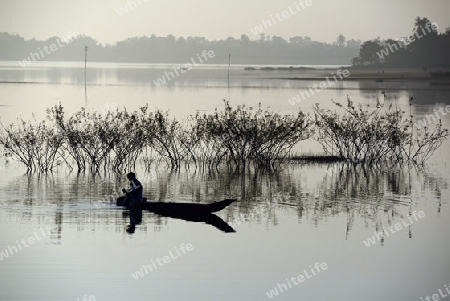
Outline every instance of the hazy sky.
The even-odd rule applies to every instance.
[[[312,5],[303,9],[297,4],[300,0],[185,0],[134,0],[139,6],[121,16],[115,11],[133,0],[0,0],[0,32],[13,32],[28,38],[46,39],[52,36],[59,36],[76,31],[90,36],[102,43],[112,43],[133,36],[152,35],[164,36],[171,34],[177,36],[203,36],[211,40],[232,37],[239,38],[242,33],[253,39],[259,38],[250,29],[260,24],[262,19],[268,20],[271,14],[275,19],[275,14],[292,9],[296,14],[288,13],[282,21],[264,30],[264,34],[281,36],[287,38],[294,36],[309,36],[314,40],[332,42],[341,32],[348,39],[368,40],[379,36],[383,38],[397,38],[411,32],[413,21],[417,16],[427,17],[438,24],[441,32],[450,26],[450,0],[312,0]],[[295,4],[301,9],[298,13]]]

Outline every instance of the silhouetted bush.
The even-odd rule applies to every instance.
[[[387,110],[381,104],[374,108],[353,105],[353,102],[349,99],[346,108],[336,102],[337,106],[344,110],[344,114],[329,110],[325,110],[316,105],[314,109],[317,132],[316,140],[321,143],[325,152],[356,163],[362,163],[375,164],[388,161],[397,163],[410,162],[422,165],[429,157],[442,143],[449,133],[439,122],[432,131],[425,127],[421,130],[413,128],[412,117],[405,118],[405,112],[399,109],[393,109],[391,104]]]
[[[60,163],[60,150],[63,143],[63,138],[58,134],[53,126],[48,126],[45,121],[38,122],[34,119],[30,122],[19,119],[17,123],[11,124],[7,127],[0,123],[1,127],[0,132],[0,145],[2,145],[8,155],[22,163],[26,166],[27,170],[38,170],[42,172],[52,171],[54,167]]]
[[[410,162],[422,164],[441,144],[448,134],[439,122],[432,131],[426,127],[419,129],[413,129],[412,116],[405,120],[403,111],[379,106],[373,109],[360,105],[356,108],[349,99],[347,108],[335,103],[344,110],[344,114],[322,109],[317,105],[314,109],[315,121],[300,111],[294,115],[284,115],[259,107],[255,109],[244,105],[234,108],[225,100],[223,110],[216,109],[214,113],[191,116],[183,123],[169,116],[169,112],[149,111],[147,106],[132,112],[122,109],[109,110],[101,114],[81,109],[67,118],[61,104],[47,110],[47,120],[41,122],[20,120],[15,124],[0,129],[0,143],[7,153],[25,165],[29,171],[35,170],[46,172],[63,163],[72,170],[75,164],[78,171],[89,170],[97,173],[101,168],[121,171],[134,168],[140,158],[147,167],[155,161],[164,162],[171,168],[177,169],[183,164],[192,164],[202,168],[216,168],[221,164],[238,167],[253,164],[257,167],[270,168],[291,158],[293,147],[301,141],[311,138],[316,130],[316,138],[323,146],[326,153],[357,163],[377,164],[384,162]]]
[[[212,114],[194,117],[196,124],[194,131],[203,139],[204,145],[213,146],[206,149],[211,152],[209,158],[216,156],[220,158],[226,158],[238,165],[253,161],[261,166],[267,166],[286,158],[295,144],[303,140],[310,138],[312,131],[311,127],[312,123],[303,112],[299,111],[296,115],[281,115],[272,111],[266,110],[262,110],[261,105],[256,109],[239,106],[235,109],[230,106],[229,102],[225,102],[225,110],[221,111],[217,110]]]

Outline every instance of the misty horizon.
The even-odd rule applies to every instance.
[[[396,301],[438,301],[450,295],[450,241],[444,233],[450,226],[450,17],[450,0],[251,0],[239,1],[197,0],[0,0],[0,280],[0,301],[102,300],[223,301],[235,300]]]
[[[450,8],[450,4],[443,0],[435,0],[427,3],[402,0],[393,2],[386,0],[373,2],[368,5],[355,0],[346,0],[339,3],[327,2],[316,2],[312,0],[285,0],[274,3],[269,2],[221,3],[194,1],[189,3],[139,0],[125,1],[121,0],[94,3],[87,1],[73,3],[66,1],[59,1],[55,3],[45,0],[39,2],[25,1],[20,6],[10,0],[4,0],[0,12],[0,32],[19,34],[27,39],[45,40],[69,31],[76,31],[96,39],[103,45],[113,44],[131,37],[149,36],[153,33],[157,36],[167,36],[172,34],[176,37],[200,36],[210,40],[222,40],[231,37],[236,39],[245,33],[252,41],[260,38],[252,30],[265,21],[271,21],[274,25],[265,27],[263,33],[270,36],[277,36],[287,39],[296,36],[309,36],[313,40],[331,44],[340,33],[351,39],[366,41],[379,37],[385,39],[403,36],[410,33],[409,21],[418,16],[427,17],[440,25],[441,32],[450,27],[450,23],[446,14]],[[40,16],[53,17],[54,24],[48,24],[40,20]]]

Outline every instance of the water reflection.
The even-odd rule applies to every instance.
[[[228,87],[227,65],[201,66],[184,73],[179,72],[176,65],[166,65],[106,64],[90,63],[88,67],[87,77],[89,86],[145,86],[154,91],[161,89],[161,85],[169,91],[177,89],[222,88]],[[331,71],[323,70],[301,70],[297,71],[281,70],[268,72],[259,70],[252,71],[244,70],[244,66],[233,66],[230,70],[230,86],[246,92],[250,89],[266,90],[271,89],[306,89],[314,84],[319,84],[325,76],[330,76]],[[414,94],[420,103],[429,103],[450,98],[450,87],[448,82],[416,81],[406,81],[402,82],[394,81],[377,82],[373,80],[351,81],[340,81],[330,88],[338,91],[343,90],[359,90],[364,97],[372,98],[375,91],[388,90],[391,97],[400,97],[404,94]],[[0,68],[0,82],[66,84],[84,86],[84,65],[76,63],[59,64],[55,63],[43,63],[34,65],[28,68]],[[154,84],[159,78],[165,78],[164,83]],[[430,99],[430,91],[434,91],[434,97]],[[343,93],[337,92],[338,96]]]
[[[436,200],[436,213],[441,211],[440,190],[448,188],[448,183],[443,179],[417,167],[381,167],[377,169],[369,169],[344,163],[333,164],[298,164],[288,165],[277,171],[267,172],[249,169],[239,172],[223,170],[214,172],[195,172],[187,169],[176,171],[159,171],[157,177],[152,174],[138,173],[138,177],[144,186],[144,194],[149,200],[206,203],[210,203],[226,198],[237,198],[238,202],[217,213],[219,217],[202,217],[203,220],[173,216],[172,217],[206,223],[224,229],[224,223],[239,224],[267,224],[267,228],[276,227],[281,216],[297,216],[298,223],[311,223],[318,227],[327,222],[328,217],[339,216],[347,218],[346,228],[336,231],[348,235],[353,231],[359,231],[354,221],[362,219],[364,226],[375,230],[391,225],[393,221],[405,218],[416,208],[418,202],[425,197],[429,200]],[[123,233],[128,220],[114,202],[101,206],[96,206],[97,202],[104,201],[106,197],[119,191],[123,185],[123,175],[110,173],[101,175],[77,174],[29,175],[2,181],[0,206],[5,210],[13,222],[42,226],[46,223],[58,226],[51,240],[57,243],[64,234],[64,226],[76,225],[78,231],[95,231],[99,228]],[[171,217],[149,213],[144,213],[143,224],[137,227],[137,231],[169,231],[168,227],[172,222]]]
[[[215,214],[195,214],[189,213],[185,214],[177,213],[172,213],[166,212],[168,213],[156,213],[160,216],[184,220],[190,222],[194,222],[203,223],[214,227],[223,232],[228,233],[236,232],[231,226]]]

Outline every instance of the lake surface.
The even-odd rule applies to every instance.
[[[143,221],[132,236],[124,231],[130,220],[113,204],[104,203],[105,195],[115,194],[128,184],[124,175],[110,174],[95,175],[70,173],[62,168],[49,175],[26,175],[23,167],[13,162],[0,161],[0,257],[0,300],[87,300],[91,297],[101,300],[416,300],[443,291],[450,281],[450,239],[447,232],[450,227],[449,160],[450,144],[447,140],[424,167],[404,166],[400,168],[387,166],[375,171],[348,166],[343,163],[325,164],[291,163],[269,173],[250,170],[240,173],[223,170],[207,173],[184,168],[172,172],[162,164],[147,172],[138,168],[137,173],[144,186],[144,194],[151,200],[208,203],[226,198],[235,198],[239,201],[216,214],[231,225],[236,233],[224,233],[212,225],[159,216],[145,211]],[[387,93],[386,101],[408,110],[409,97],[414,96],[413,115],[419,120],[450,103],[450,86],[426,82],[340,81],[293,106],[288,101],[302,89],[322,81],[310,79],[330,75],[327,70],[277,71],[250,71],[241,66],[231,66],[229,85],[226,66],[198,66],[158,87],[153,81],[174,68],[166,65],[87,64],[87,107],[99,111],[113,104],[135,109],[148,103],[149,107],[169,110],[172,116],[182,119],[197,112],[210,112],[223,106],[223,98],[235,105],[264,106],[285,114],[294,113],[299,109],[309,112],[315,103],[332,109],[331,99],[345,104],[348,97],[358,103],[375,105],[383,90]],[[25,119],[45,117],[45,109],[61,102],[70,113],[85,105],[84,64],[64,63],[37,63],[24,70],[15,62],[1,62],[0,70],[0,118],[6,125],[21,116]],[[300,153],[317,153],[322,149],[316,141],[304,141],[295,148]],[[385,229],[388,235],[367,246],[374,233]],[[327,269],[310,271],[316,263],[326,263]],[[450,115],[442,116],[443,127],[450,128]],[[398,224],[402,227],[393,234],[387,227]],[[296,284],[291,279],[302,275],[304,281]],[[21,240],[34,241],[25,247]],[[288,80],[295,77],[306,80]],[[421,210],[424,216],[416,217]]]

